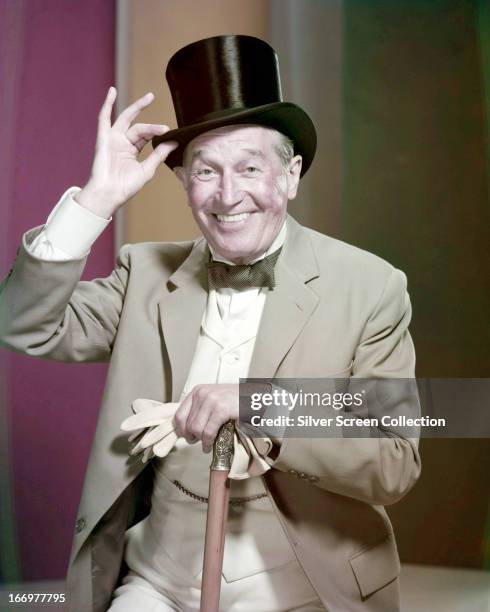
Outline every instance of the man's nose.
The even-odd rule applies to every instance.
[[[230,207],[241,202],[243,198],[243,193],[240,186],[239,181],[232,173],[224,173],[221,180],[220,199],[221,204],[226,207]]]

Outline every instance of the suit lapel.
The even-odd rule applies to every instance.
[[[188,257],[183,263],[171,276],[167,284],[169,292],[159,303],[160,319],[165,342],[171,366],[172,386],[172,401],[179,401],[191,364],[199,334],[207,297],[207,274],[206,265],[208,254],[207,246],[205,240],[201,239],[195,245]]]
[[[276,265],[276,287],[268,294],[259,329],[249,372],[249,378],[273,378],[282,360],[293,344],[317,306],[319,298],[305,283],[319,276],[318,267],[309,238],[300,225],[288,214],[287,221],[287,234],[284,246]]]

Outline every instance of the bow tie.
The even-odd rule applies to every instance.
[[[230,288],[237,290],[242,290],[253,287],[267,287],[271,289],[275,286],[274,269],[277,260],[281,251],[281,247],[273,253],[258,261],[252,264],[244,265],[231,265],[218,261],[212,261],[208,263],[208,283],[209,289]]]

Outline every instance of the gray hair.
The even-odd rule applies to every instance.
[[[281,161],[282,166],[285,171],[287,170],[290,162],[294,156],[294,143],[289,137],[282,133],[276,130],[272,130],[277,134],[278,138],[278,142],[275,146],[275,149]]]

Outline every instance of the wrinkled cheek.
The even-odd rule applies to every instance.
[[[287,200],[287,182],[286,180],[276,181],[275,183],[272,190],[276,198],[281,201],[285,199]]]
[[[188,202],[193,211],[194,215],[205,216],[207,212],[212,210],[212,197],[204,189],[200,188],[195,188],[188,191]]]
[[[188,194],[189,201],[195,206],[197,207],[200,201],[202,201],[203,195],[205,195],[201,192],[203,191],[202,187],[198,186],[194,186],[189,189]]]

